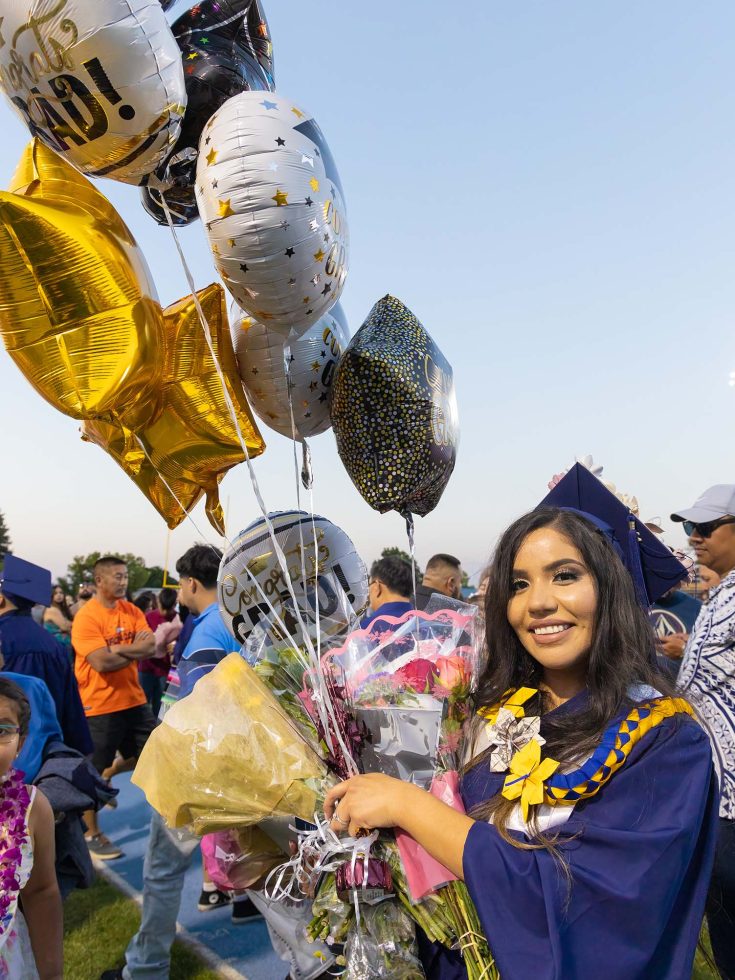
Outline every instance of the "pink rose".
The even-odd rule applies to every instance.
[[[426,692],[429,680],[435,676],[435,670],[434,665],[429,659],[417,659],[412,661],[395,672],[394,679],[417,693],[422,693]]]
[[[470,677],[470,673],[466,660],[460,656],[454,654],[452,655],[439,657],[436,662],[435,668],[439,685],[446,691],[451,691],[455,688],[469,683]]]

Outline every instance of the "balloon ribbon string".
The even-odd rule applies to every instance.
[[[166,488],[194,528],[197,533],[213,551],[220,551],[210,539],[207,533],[202,531],[190,512],[186,508],[161,472],[155,466],[142,439],[135,432],[134,434],[139,446],[157,473]],[[271,612],[277,625],[288,635],[287,629],[279,614],[272,604],[261,584],[246,565],[245,570]],[[237,575],[233,575],[239,586],[244,589],[246,584]],[[234,545],[227,535],[223,535],[228,546],[233,549]],[[306,666],[310,665],[307,661]]]
[[[219,377],[226,403],[244,453],[252,486],[265,523],[288,590],[293,602],[294,615],[302,632],[303,639],[312,663],[314,683],[319,685],[319,696],[316,700],[317,709],[322,717],[326,740],[330,749],[334,749],[330,735],[335,734],[348,764],[357,773],[357,767],[349,749],[342,738],[327,686],[322,679],[319,658],[301,614],[295,590],[289,571],[285,555],[278,541],[259,486],[246,441],[243,435],[227,385],[226,379],[213,345],[210,328],[197,294],[193,277],[182,250],[168,206],[162,193],[158,192],[159,201],[164,212],[183,268],[211,355]],[[296,641],[287,630],[284,634],[298,647]],[[331,715],[334,728],[330,730],[327,714]],[[318,620],[316,624],[318,638],[320,633],[320,625]]]
[[[296,492],[297,510],[302,511],[299,474],[298,469],[297,442],[297,433],[293,409],[291,367],[291,352],[290,343],[285,343],[283,352],[285,376],[290,417]],[[299,522],[298,527],[302,578],[305,590],[308,582],[305,564],[305,544],[303,532],[303,525]],[[317,623],[319,623],[318,598],[318,578],[319,570],[318,553],[315,540],[314,553],[314,589],[316,600],[315,614]],[[320,630],[318,626],[317,631],[317,660],[320,661],[319,650],[319,636]]]
[[[291,377],[291,346],[287,344],[284,349],[284,361],[291,428],[297,500],[297,507],[301,510],[301,499],[300,482],[309,492],[309,512],[311,520],[315,561],[315,616],[319,622],[319,591],[318,584],[319,556],[313,497],[313,475],[311,471],[311,460],[307,442],[302,438],[302,463],[301,480],[299,480],[297,448],[298,437],[293,407],[293,385]],[[321,662],[321,631],[318,629],[316,638],[317,650],[317,659]],[[299,525],[299,532],[301,540],[302,558],[304,545],[301,525]],[[307,460],[310,478],[307,482],[304,478],[307,466]],[[305,578],[305,569],[303,573]]]
[[[415,527],[413,517],[410,511],[406,511],[405,516],[407,536],[409,545],[409,551],[411,562],[414,608],[418,610],[417,591],[416,560],[415,557]],[[417,638],[419,633],[419,617],[415,616],[415,631]]]

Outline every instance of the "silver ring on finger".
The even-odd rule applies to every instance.
[[[339,815],[338,810],[335,810],[335,815],[334,813],[333,819],[341,826],[347,828],[349,825],[349,820],[342,819]]]

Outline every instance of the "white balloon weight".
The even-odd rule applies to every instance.
[[[158,0],[0,0],[0,87],[31,131],[85,173],[138,184],[166,157],[176,142],[187,101],[180,52]]]
[[[342,188],[332,154],[315,120],[298,106],[275,93],[244,92],[227,101],[208,121],[200,141],[196,185],[197,201],[218,271],[241,309],[268,327],[288,334],[292,327],[302,330],[316,322],[339,299],[347,273],[348,233]]]
[[[269,514],[277,541],[284,553],[296,600],[296,606],[281,568],[264,518],[256,520],[240,533],[223,555],[218,578],[218,595],[220,611],[226,624],[235,637],[243,643],[250,642],[255,630],[267,644],[295,643],[304,646],[304,628],[314,644],[317,637],[339,636],[349,628],[352,620],[366,608],[368,600],[368,578],[365,566],[345,532],[324,518],[301,511],[288,511]]]
[[[251,406],[264,423],[286,437],[302,440],[326,431],[331,425],[329,410],[330,393],[337,363],[349,340],[348,326],[341,305],[337,305],[299,336],[287,338],[241,313],[232,317],[231,330],[241,378]]]

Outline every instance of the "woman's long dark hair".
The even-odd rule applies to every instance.
[[[70,623],[73,619],[73,618],[66,602],[64,591],[62,586],[58,584],[52,588],[50,606],[57,609]],[[55,592],[58,588],[61,590],[64,597],[60,603],[56,602],[53,597]]]
[[[615,717],[634,706],[628,690],[634,685],[645,684],[666,695],[674,694],[671,681],[656,668],[654,634],[646,613],[637,601],[632,579],[606,536],[582,515],[550,506],[533,511],[514,522],[502,536],[492,562],[485,606],[485,620],[488,661],[475,693],[475,708],[495,706],[509,688],[538,688],[544,674],[541,665],[526,651],[508,620],[508,605],[512,595],[513,568],[518,551],[528,535],[542,528],[553,528],[573,544],[593,578],[597,601],[587,672],[587,703],[578,711],[549,717],[544,724],[544,754],[563,765],[590,755],[599,743],[600,737]],[[501,834],[517,846],[518,841],[507,836],[506,824],[514,805],[500,796],[479,806],[473,815],[486,820],[490,815]],[[524,706],[528,715],[544,714],[544,696],[542,692]],[[544,845],[549,841],[537,835]]]

